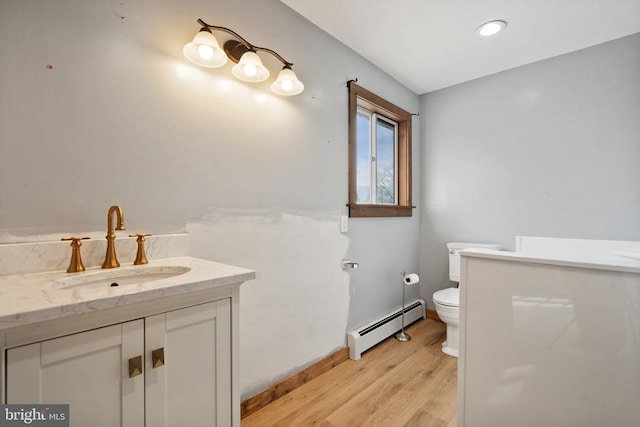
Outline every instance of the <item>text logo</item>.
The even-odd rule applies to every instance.
[[[69,427],[69,404],[53,404],[49,405],[41,404],[0,404],[0,427],[30,426],[45,427]]]

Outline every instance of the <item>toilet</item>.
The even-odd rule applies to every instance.
[[[457,286],[439,290],[433,294],[433,301],[435,305],[438,316],[447,326],[447,335],[446,340],[442,345],[443,352],[451,356],[458,357],[458,336],[459,314],[459,304],[460,298],[459,289]],[[449,277],[451,281],[459,283],[460,279],[460,258],[459,251],[472,248],[491,250],[500,250],[502,246],[494,244],[473,243],[461,242],[453,242],[447,244],[449,256]]]

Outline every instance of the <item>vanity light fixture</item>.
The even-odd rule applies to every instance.
[[[494,20],[485,23],[478,27],[476,31],[482,36],[489,36],[494,35],[503,30],[507,25],[506,21],[500,20]]]
[[[220,67],[226,64],[228,58],[237,64],[232,67],[232,74],[238,79],[249,82],[260,82],[269,78],[270,72],[263,64],[257,52],[266,52],[277,58],[284,66],[271,86],[271,90],[277,94],[285,96],[297,95],[304,90],[304,85],[297,77],[291,68],[293,64],[287,61],[276,52],[270,49],[253,45],[234,31],[230,29],[205,23],[202,19],[196,20],[202,27],[190,43],[186,44],[183,49],[184,56],[197,65],[212,68]],[[225,42],[222,49],[211,30],[221,31],[231,35],[238,40],[230,39]]]

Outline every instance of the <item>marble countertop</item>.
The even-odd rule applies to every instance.
[[[0,276],[0,331],[19,326],[34,323],[136,303],[239,283],[255,278],[255,272],[242,268],[187,256],[150,260],[146,266],[134,266],[130,264],[123,264],[117,269],[103,270],[98,267],[88,269],[80,273],[68,273],[60,271]],[[60,288],[60,281],[72,277],[77,281],[82,276],[88,279],[101,272],[120,270],[132,270],[150,266],[186,267],[190,270],[183,274],[146,282],[117,287],[85,288],[78,286],[71,288]]]

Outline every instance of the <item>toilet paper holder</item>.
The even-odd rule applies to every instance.
[[[347,269],[355,269],[359,268],[359,264],[350,260],[343,260],[342,263],[342,268],[346,270]]]
[[[402,305],[402,322],[401,331],[395,334],[395,338],[399,341],[403,342],[407,342],[411,340],[411,336],[404,331],[405,327],[405,314],[406,310],[405,305],[405,290],[406,286],[410,286],[419,283],[419,277],[416,273],[407,274],[404,270],[400,273],[403,278],[403,282]]]

